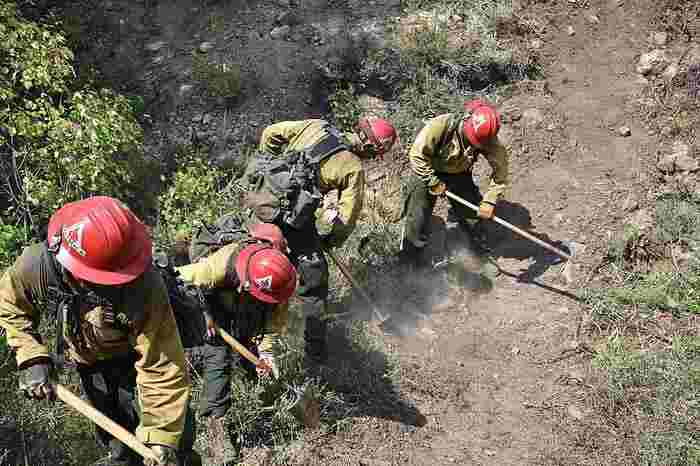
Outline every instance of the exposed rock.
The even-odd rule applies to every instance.
[[[640,56],[636,69],[637,72],[643,75],[657,75],[663,72],[669,64],[669,61],[665,51],[660,49],[656,49]]]
[[[208,52],[214,48],[214,43],[210,42],[204,42],[199,45],[198,50],[203,53],[207,53]]]
[[[592,24],[599,24],[600,22],[600,20],[598,16],[596,15],[591,15],[588,17],[588,21]]]
[[[673,128],[670,126],[666,126],[661,129],[661,134],[666,137],[669,137],[673,135]]]
[[[542,48],[544,44],[544,42],[540,39],[533,39],[530,44],[532,49],[538,50]]]
[[[285,25],[274,28],[270,33],[271,38],[277,40],[286,38],[289,34],[292,28],[288,25]]]
[[[669,81],[673,80],[678,74],[680,71],[679,66],[675,64],[670,64],[662,74],[663,78]]]
[[[630,128],[626,126],[623,126],[618,129],[618,134],[619,132],[620,136],[627,137],[631,135],[631,130]]]
[[[676,185],[679,191],[685,193],[691,193],[695,192],[697,184],[698,185],[696,176],[690,172],[683,172],[676,175],[675,179]]]
[[[671,174],[675,171],[675,161],[676,157],[673,153],[668,153],[661,156],[657,163],[657,167],[660,171],[664,173]]]
[[[568,26],[567,30],[567,34],[570,36],[576,35],[575,34],[576,32],[573,26]]]
[[[530,126],[538,127],[543,123],[545,118],[543,112],[536,108],[529,108],[523,112],[522,118],[525,125]]]
[[[567,414],[571,417],[579,421],[583,420],[585,416],[584,412],[579,408],[575,405],[572,404],[567,407]]]
[[[292,26],[300,23],[300,19],[296,14],[291,11],[287,11],[280,14],[276,19],[277,24],[284,25]]]
[[[163,41],[155,41],[148,44],[147,44],[145,48],[149,51],[154,52],[158,51],[167,46],[167,42]]]
[[[523,116],[522,111],[518,108],[510,108],[506,109],[502,109],[501,114],[501,118],[502,122],[506,123],[510,123],[515,122],[521,120]]]
[[[630,217],[626,223],[627,224],[637,228],[640,233],[646,232],[651,230],[654,226],[655,222],[654,217],[650,209],[644,209],[636,210]]]
[[[666,32],[661,31],[653,33],[652,37],[652,41],[655,45],[659,46],[663,46],[667,44],[668,40],[668,33]]]
[[[672,148],[672,153],[674,157],[674,162],[676,170],[684,172],[687,171],[693,172],[700,169],[700,165],[694,155],[691,147],[683,141],[674,141]]]
[[[628,212],[632,212],[638,209],[640,204],[638,199],[636,195],[634,193],[630,193],[623,203],[622,207],[624,211]]]
[[[178,93],[180,97],[185,97],[191,95],[194,90],[195,86],[191,84],[182,84],[179,88],[179,89]]]

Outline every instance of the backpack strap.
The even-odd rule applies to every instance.
[[[466,149],[464,142],[464,122],[472,115],[472,110],[468,110],[463,113],[455,113],[450,116],[448,123],[448,129],[443,135],[440,141],[440,147],[442,147],[448,143],[454,135],[456,131],[459,136],[460,146],[464,149]]]
[[[349,146],[335,127],[329,126],[327,129],[327,135],[321,140],[306,150],[306,158],[311,163],[316,164],[343,150],[349,150]]]
[[[56,320],[55,343],[55,364],[59,369],[66,363],[65,352],[65,341],[64,328],[66,321],[73,327],[75,327],[76,321],[73,311],[79,304],[79,295],[72,290],[64,283],[61,270],[55,256],[59,245],[55,241],[52,245],[45,241],[43,254],[46,259],[48,267],[48,271],[50,275],[48,279],[50,294],[49,300],[52,301],[54,309],[54,317]],[[72,328],[68,331],[73,331],[76,329]]]

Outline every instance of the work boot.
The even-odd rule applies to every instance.
[[[235,448],[232,443],[226,426],[224,417],[210,417],[207,423],[207,442],[205,456],[206,454],[206,466],[227,466],[235,461],[237,457]]]
[[[327,350],[327,322],[319,317],[311,316],[306,318],[304,333],[305,349],[306,354],[314,363],[322,364],[326,362],[328,357]]]

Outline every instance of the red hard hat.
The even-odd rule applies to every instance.
[[[294,267],[285,254],[267,244],[257,243],[245,247],[239,254],[236,261],[236,272],[245,290],[258,300],[273,304],[286,302],[293,294],[297,284],[297,274]]]
[[[286,253],[288,244],[286,239],[285,239],[281,230],[278,226],[270,223],[258,223],[253,225],[249,229],[249,234],[256,239],[266,241],[272,244],[272,246],[281,251]]]
[[[398,138],[398,134],[392,123],[388,120],[370,115],[365,115],[360,118],[358,122],[358,129],[371,144],[376,148],[379,158],[390,150]]]
[[[464,133],[470,144],[477,147],[485,145],[497,135],[500,128],[500,119],[498,114],[492,106],[477,100],[466,103],[465,106],[466,110],[471,112],[470,116],[465,119],[463,127]]]
[[[97,196],[66,204],[54,213],[50,220],[48,230],[48,240],[50,249],[56,252],[56,260],[77,278],[93,283],[108,285],[120,285],[134,280],[146,270],[152,259],[152,244],[145,225],[122,203],[114,198],[103,196]]]

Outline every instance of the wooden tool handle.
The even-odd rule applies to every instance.
[[[334,253],[328,250],[324,250],[331,258],[336,265],[341,271],[342,273],[355,289],[360,292],[360,293],[370,306],[376,318],[382,322],[386,321],[387,319],[379,310],[372,299],[368,294],[354,279],[350,273],[345,266],[336,257]]]
[[[260,360],[247,348],[226,331],[218,327],[217,327],[219,334],[225,342],[256,366],[260,365]]]
[[[572,256],[542,240],[496,216],[491,219],[499,224],[547,249],[565,259],[569,261],[572,261]],[[479,207],[456,195],[449,191],[445,191],[446,196],[477,212],[479,211]]]
[[[154,451],[141,442],[130,432],[73,393],[66,387],[60,384],[55,384],[54,387],[58,398],[71,407],[86,417],[126,445],[145,459],[158,461],[158,457]]]

